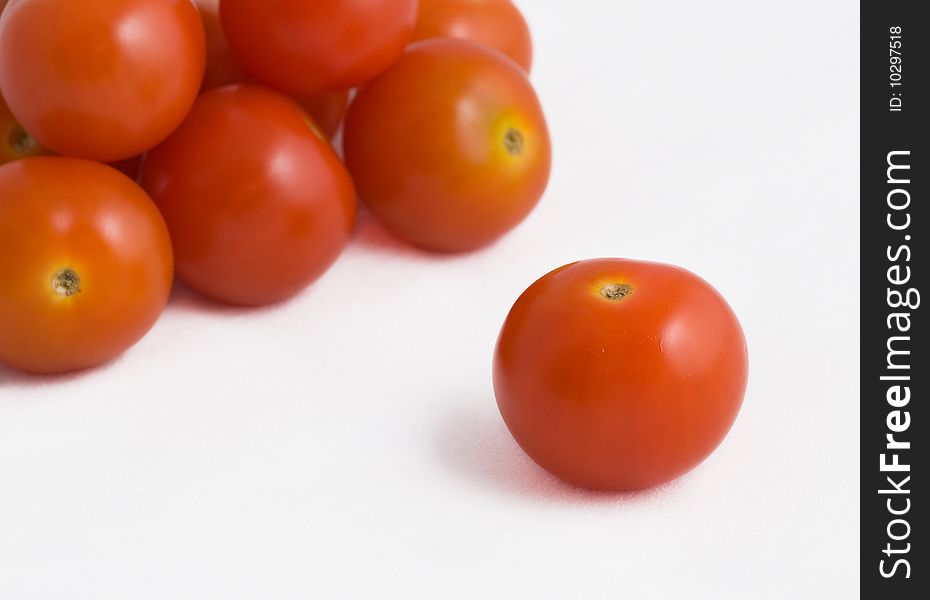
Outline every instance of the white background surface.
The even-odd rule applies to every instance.
[[[534,79],[547,111],[556,149],[552,184],[538,211],[517,231],[493,248],[465,257],[434,257],[400,245],[371,222],[363,223],[346,255],[324,279],[293,302],[268,311],[217,309],[179,288],[164,318],[141,344],[110,366],[77,376],[41,380],[0,369],[0,599],[546,598],[731,599],[858,598],[858,88],[858,5],[836,0],[778,2],[613,0],[521,1],[538,43]],[[490,383],[490,359],[497,332],[512,302],[535,278],[568,261],[604,255],[677,262],[707,278],[728,298],[743,322],[751,349],[751,384],[742,414],[720,450],[692,474],[658,490],[620,496],[579,491],[553,480],[522,455],[499,418]]]

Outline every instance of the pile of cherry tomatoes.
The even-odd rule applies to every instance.
[[[276,304],[297,294],[326,272],[350,240],[359,199],[396,237],[433,252],[464,252],[490,244],[519,224],[534,209],[548,183],[551,152],[546,120],[529,78],[533,47],[525,20],[509,0],[0,0],[0,363],[34,373],[58,373],[98,366],[129,348],[151,328],[166,305],[175,276],[214,301],[245,306]],[[740,408],[747,377],[746,346],[738,321],[722,297],[699,277],[675,267],[622,260],[600,260],[570,264],[540,279],[517,301],[502,330],[494,361],[495,390],[502,415],[521,446],[541,465],[567,481],[594,488],[629,489],[665,482],[698,464],[723,438]],[[342,131],[342,153],[331,142]]]
[[[285,301],[318,279],[341,254],[352,233],[358,197],[396,236],[431,251],[464,252],[492,243],[522,221],[538,203],[548,180],[551,151],[545,118],[528,76],[532,58],[530,32],[521,14],[509,0],[346,0],[339,2],[297,0],[11,0],[0,19],[0,163],[0,286],[0,362],[28,371],[49,374],[99,365],[127,349],[149,330],[165,307],[175,274],[190,287],[218,302],[254,307]],[[343,128],[344,160],[330,141]]]

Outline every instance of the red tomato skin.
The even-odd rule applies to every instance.
[[[233,84],[256,82],[242,67],[234,56],[223,31],[219,13],[219,0],[195,0],[200,12],[206,33],[207,49],[207,63],[202,87],[204,91]],[[313,118],[320,130],[331,139],[336,135],[342,123],[349,102],[349,90],[326,92],[303,97],[294,98]]]
[[[174,242],[178,276],[190,286],[214,300],[235,305],[256,306],[276,303],[292,297],[322,275],[341,253],[350,235],[355,215],[355,194],[351,178],[328,143],[315,133],[306,114],[294,101],[263,87],[245,85],[224,87],[202,94],[184,124],[163,144],[149,152],[143,165],[142,183],[164,215]]]
[[[294,98],[297,103],[311,116],[321,132],[331,140],[335,137],[342,125],[348,107],[350,94],[347,90],[339,92],[326,92],[305,98]]]
[[[190,0],[31,0],[9,4],[0,23],[0,85],[10,108],[23,127],[54,153],[114,163],[137,155],[161,142],[180,124],[197,95],[204,71],[205,45],[203,29],[197,12]]]
[[[532,70],[533,48],[531,33],[524,17],[515,4],[509,0],[420,0],[418,17],[412,40],[416,41],[440,37],[447,37],[468,40],[498,50],[517,62],[528,73]]]
[[[692,273],[673,266],[620,259],[598,259],[569,264],[539,279],[519,298],[507,318],[499,338],[494,359],[494,388],[501,415],[518,443],[541,467],[575,486],[605,490],[631,490],[655,486],[676,479],[703,461],[725,437],[740,410],[748,380],[748,355],[743,331],[733,311],[711,286]],[[632,288],[623,299],[609,299],[601,294],[606,286],[625,284]]]
[[[32,156],[38,156],[48,153],[35,138],[22,127],[9,110],[4,99],[0,93],[0,165],[16,160]]]
[[[219,0],[194,0],[202,20],[206,37],[206,66],[202,86],[203,91],[238,83],[246,83],[251,79],[236,59],[231,50],[222,27],[219,11]]]
[[[0,363],[33,373],[62,373],[94,367],[107,362],[135,344],[151,328],[166,305],[174,277],[171,244],[167,228],[150,198],[132,181],[114,169],[98,163],[62,157],[34,157],[0,166]],[[67,268],[78,274],[80,291],[68,296],[57,293],[53,286],[54,276]]]
[[[220,15],[229,43],[242,66],[259,81],[294,96],[305,97],[321,93],[345,90],[367,82],[389,67],[402,53],[412,34],[417,15],[417,0],[341,0],[337,2],[308,2],[304,0],[220,0]]]
[[[138,182],[144,155],[139,155],[128,159],[108,164],[110,166],[116,169],[131,179],[135,182]]]
[[[522,222],[537,205],[547,185],[551,167],[551,145],[546,121],[538,99],[522,68],[499,53],[469,42],[451,39],[434,39],[416,43],[386,73],[359,91],[346,116],[344,142],[346,162],[355,179],[361,199],[390,231],[400,238],[425,249],[443,252],[463,252],[491,244]],[[508,151],[508,134],[518,132],[521,146],[519,152]]]

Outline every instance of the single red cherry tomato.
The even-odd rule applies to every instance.
[[[547,126],[535,92],[521,68],[499,53],[468,42],[450,39],[434,39],[414,44],[390,70],[359,91],[346,117],[344,146],[347,164],[355,179],[361,198],[386,227],[401,238],[427,249],[442,251],[469,251],[496,240],[521,222],[536,205],[546,187],[550,171],[551,151]]]
[[[244,68],[263,83],[293,95],[305,97],[323,92],[346,90],[370,80],[386,69],[400,56],[409,40],[416,20],[417,0],[342,0],[338,1],[274,0],[222,0],[220,4],[221,20],[231,47]]]
[[[144,152],[166,138],[182,121],[198,93],[204,69],[204,32],[197,12],[190,0],[29,0],[10,3],[0,23],[0,85],[11,110],[25,129],[55,153],[110,162],[126,159]]]
[[[13,116],[9,110],[1,94],[0,96],[0,165],[26,157],[47,154],[47,152],[36,139],[25,130]]]
[[[206,69],[202,88],[204,91],[232,84],[247,83],[254,81],[241,66],[232,53],[223,30],[219,14],[219,0],[194,0],[200,11],[206,33],[207,49]],[[309,113],[321,130],[331,139],[335,136],[342,122],[348,104],[349,94],[348,90],[333,92],[327,92],[306,97],[296,97],[295,100]]]
[[[412,39],[415,41],[439,37],[458,38],[475,42],[495,49],[507,55],[529,72],[532,66],[533,48],[530,30],[523,16],[514,3],[509,0],[420,0],[418,18]]]
[[[148,153],[143,166],[142,181],[164,215],[173,239],[178,274],[189,286],[216,300],[237,305],[263,305],[285,300],[303,289],[326,271],[346,246],[354,220],[355,194],[349,174],[327,142],[315,133],[308,116],[297,104],[282,95],[257,86],[230,86],[203,93],[186,120],[168,140]]]
[[[100,365],[131,347],[152,327],[167,302],[173,278],[171,244],[165,224],[152,201],[141,188],[114,169],[98,163],[63,157],[37,157],[24,159],[0,167],[0,345],[0,363],[33,373],[54,373],[72,371]]]
[[[604,259],[577,262],[551,272],[532,285],[517,301],[503,325],[494,359],[494,386],[500,412],[517,442],[539,465],[567,482],[585,487],[608,490],[630,490],[658,485],[684,474],[705,459],[725,437],[740,409],[747,383],[748,359],[743,330],[726,301],[707,283],[690,272],[672,266],[621,259]]]

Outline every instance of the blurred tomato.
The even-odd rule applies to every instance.
[[[166,304],[172,283],[171,244],[165,224],[149,197],[134,183],[112,168],[94,162],[60,157],[27,158],[0,167],[0,282],[0,362],[29,372],[50,373],[71,371],[99,365],[128,349],[151,328]]]
[[[38,142],[35,138],[23,129],[10,112],[1,94],[0,97],[0,165],[22,158],[48,153]]]
[[[533,52],[531,34],[526,22],[519,10],[510,0],[419,0],[419,12],[412,40],[420,40],[438,37],[449,37],[469,40],[501,51],[522,66],[527,72],[531,71]]]
[[[748,357],[743,331],[733,311],[711,286],[692,273],[673,266],[619,259],[601,259],[574,263],[553,271],[536,282],[517,300],[501,331],[494,359],[494,387],[501,414],[518,443],[540,466],[574,485],[607,490],[630,490],[658,485],[682,475],[705,459],[723,440],[734,421],[742,403],[748,376]]]
[[[249,83],[253,80],[240,65],[232,53],[223,30],[219,14],[219,0],[194,0],[199,8],[206,34],[207,48],[207,64],[202,89],[207,90],[235,83]],[[347,90],[333,92],[328,92],[295,99],[313,118],[323,133],[331,139],[335,136],[342,122],[348,104],[349,94]]]
[[[435,39],[414,44],[390,70],[360,91],[347,114],[344,143],[347,163],[355,179],[361,199],[392,232],[410,242],[431,250],[458,251],[473,249],[492,242],[520,223],[535,207],[547,185],[551,159],[550,140],[542,109],[523,69],[499,53],[471,43],[450,39]]]
[[[204,68],[204,34],[197,12],[190,0],[31,0],[10,3],[0,23],[0,86],[12,112],[28,131],[55,153],[111,162],[136,156],[166,138],[184,118],[198,92]]]
[[[348,240],[354,220],[355,196],[351,179],[331,147],[313,131],[305,112],[290,99],[262,87],[245,85],[220,88],[202,94],[187,119],[170,138],[147,154],[141,179],[166,219],[174,244],[178,274],[191,287],[216,300],[239,305],[265,305],[292,297],[324,273],[340,254]]]
[[[399,57],[410,38],[416,20],[417,0],[349,0],[314,2],[303,0],[222,0],[220,7],[221,20],[229,42],[242,65],[261,82],[293,95],[305,97],[320,93],[345,90],[368,81],[386,69]]]

